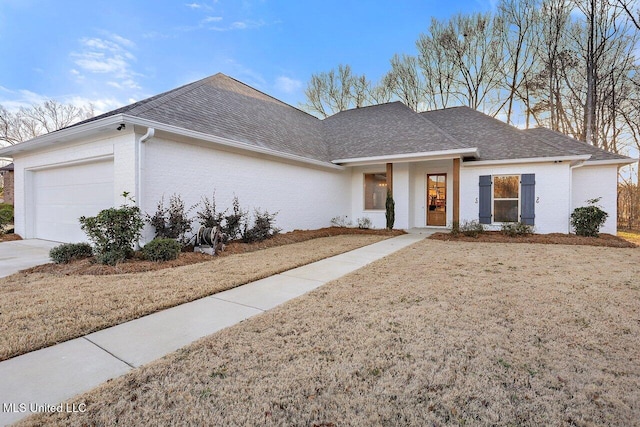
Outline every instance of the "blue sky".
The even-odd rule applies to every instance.
[[[312,73],[329,70],[341,63],[350,64],[356,73],[364,73],[374,81],[387,72],[389,60],[394,53],[415,53],[415,43],[420,33],[425,31],[432,17],[444,18],[459,12],[483,12],[493,8],[496,0],[349,1],[343,1],[197,0],[178,1],[98,0],[0,0],[0,104],[10,109],[51,98],[79,104],[92,102],[100,113],[219,72],[227,74],[295,106],[304,101],[304,88]]]

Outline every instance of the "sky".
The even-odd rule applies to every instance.
[[[92,102],[97,113],[102,113],[220,72],[224,73],[294,106],[305,102],[304,90],[312,74],[332,69],[341,64],[349,64],[355,72],[377,82],[389,68],[389,61],[395,53],[416,54],[415,43],[421,33],[426,31],[432,17],[444,19],[457,13],[487,12],[495,7],[496,0],[415,0],[375,1],[327,0],[319,1],[291,0],[153,0],[0,0],[0,104],[10,110],[51,99],[81,105]]]

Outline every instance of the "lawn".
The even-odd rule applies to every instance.
[[[640,250],[583,246],[452,242],[424,240],[288,303],[208,337],[72,400],[87,405],[87,413],[40,415],[23,420],[24,425],[58,424],[73,425],[300,425],[310,426],[367,425],[602,425],[629,426],[640,424]]]
[[[164,309],[209,295],[385,239],[390,236],[366,235],[341,235],[322,238],[260,250],[254,252],[217,257],[205,262],[168,269],[131,274],[100,276],[39,273],[19,273],[0,280],[0,361],[8,358],[74,338]]]

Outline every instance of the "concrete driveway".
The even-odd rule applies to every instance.
[[[28,239],[26,240],[0,242],[0,277],[5,277],[24,269],[46,263],[51,262],[48,255],[51,248],[60,245],[60,242],[55,242],[36,239]]]

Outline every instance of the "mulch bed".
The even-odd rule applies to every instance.
[[[432,235],[428,238],[437,240],[446,241],[480,242],[503,243],[529,243],[552,244],[575,245],[600,246],[622,248],[635,248],[637,245],[625,239],[609,234],[600,234],[598,238],[592,237],[584,237],[571,234],[554,233],[546,234],[535,234],[527,236],[511,237],[505,235],[498,231],[491,231],[480,234],[477,238],[462,235],[454,236],[448,233],[439,232]]]
[[[22,239],[19,235],[12,233],[8,233],[6,234],[0,234],[0,242],[22,240]]]
[[[182,252],[177,259],[161,263],[149,261],[136,257],[114,266],[96,264],[92,258],[73,261],[67,264],[44,264],[21,271],[24,273],[46,273],[60,275],[109,275],[144,272],[189,265],[209,261],[213,258],[206,254],[190,252]],[[340,235],[361,234],[391,236],[406,234],[401,230],[360,229],[354,228],[331,227],[315,230],[297,230],[276,235],[264,241],[249,244],[238,241],[230,242],[218,256],[226,256],[234,254],[245,253],[278,246],[301,242],[313,239]]]

